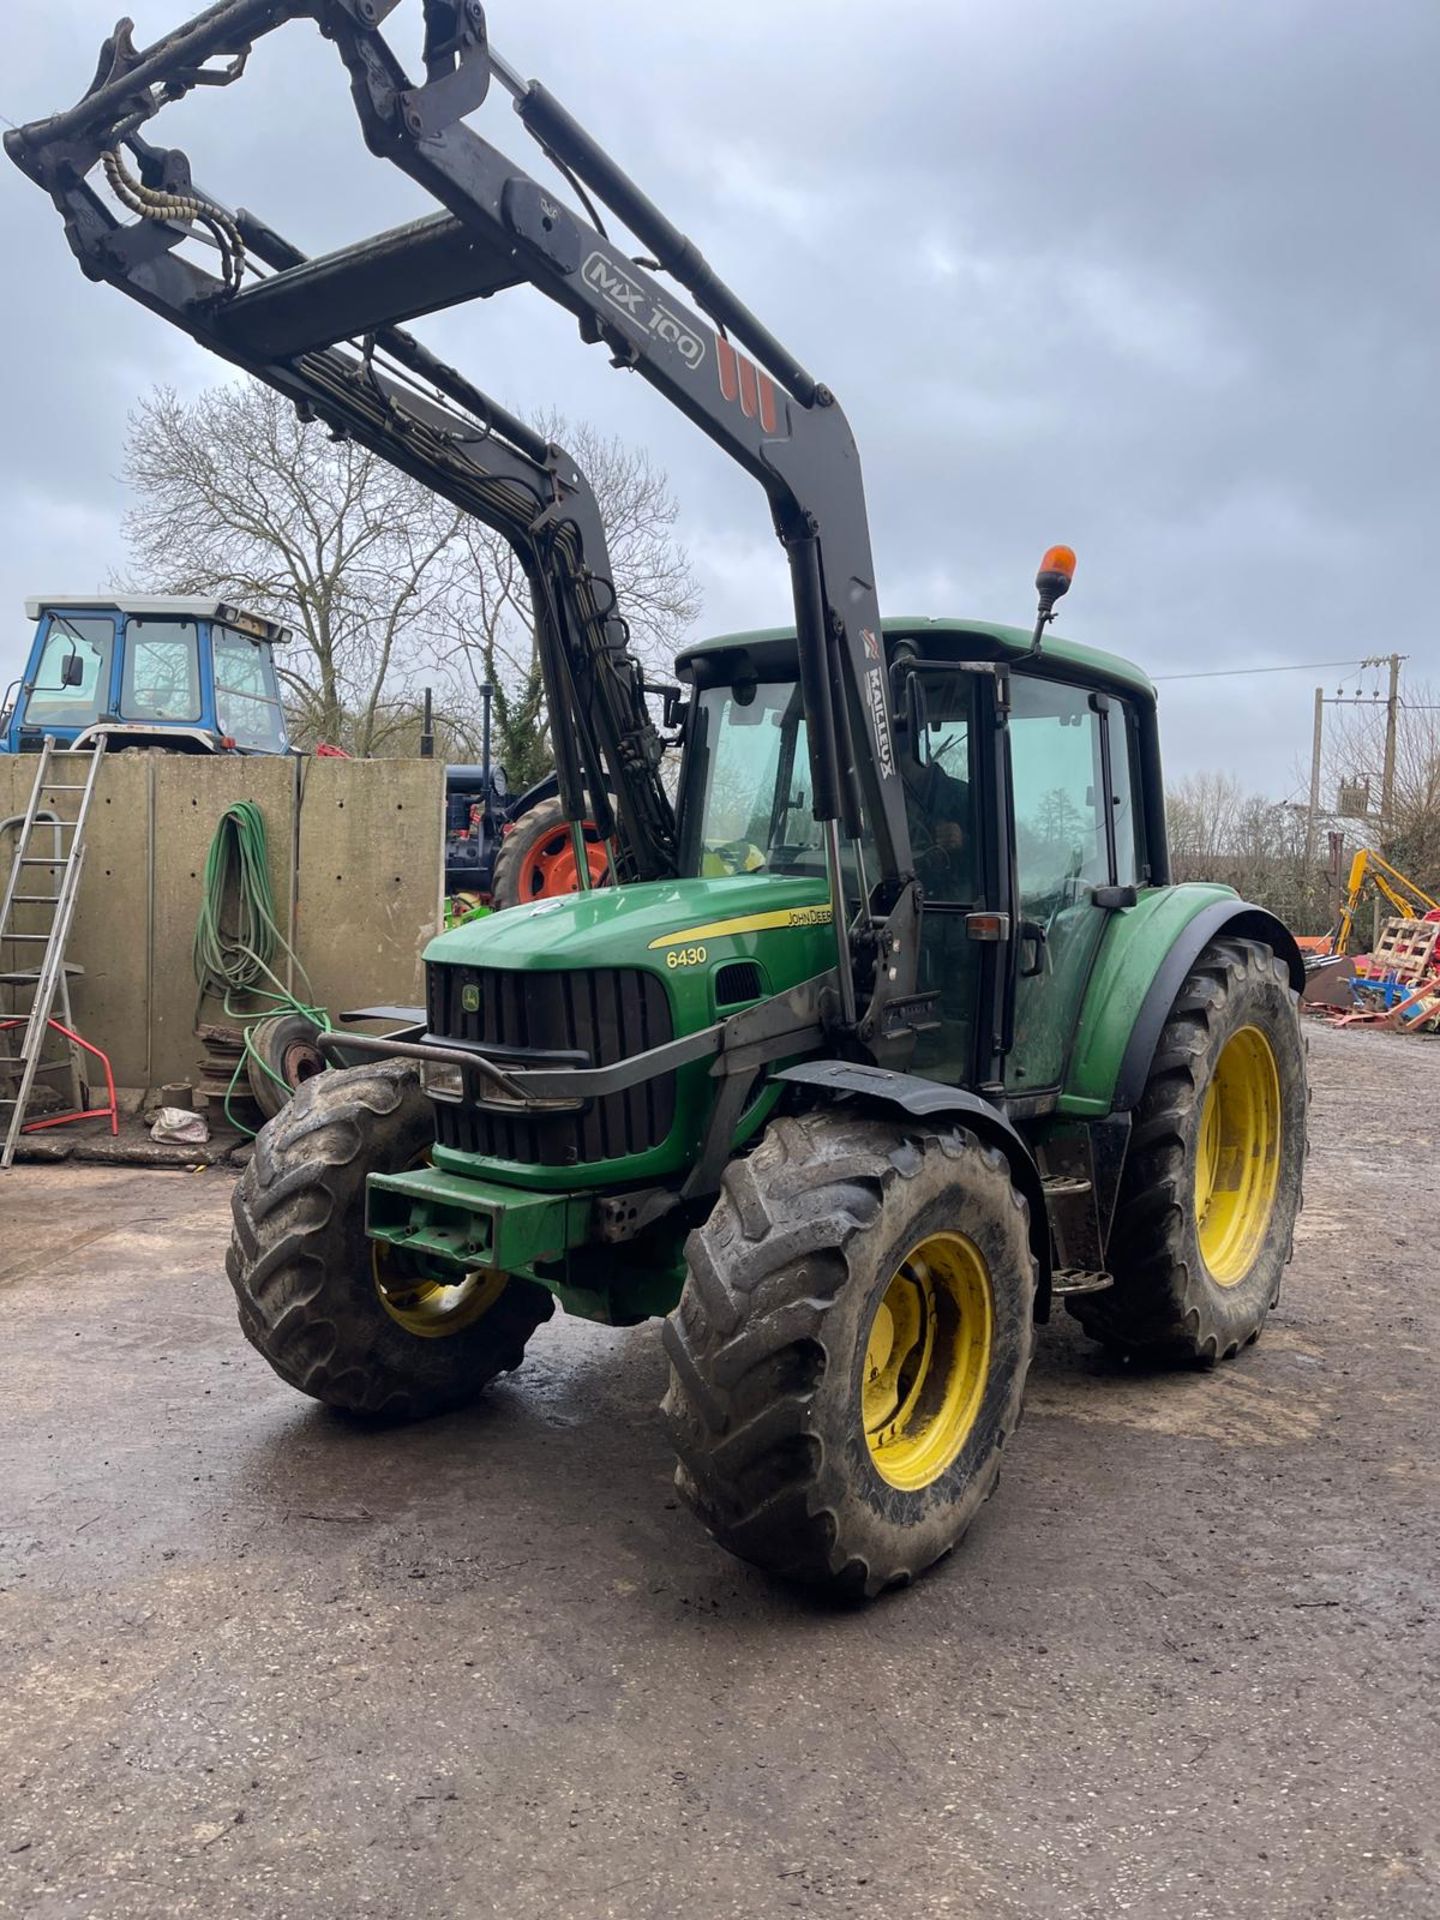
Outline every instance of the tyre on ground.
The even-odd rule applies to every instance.
[[[257,1021],[247,1031],[246,1076],[253,1098],[267,1119],[275,1116],[305,1081],[325,1071],[326,1062],[318,1044],[321,1029],[315,1021],[300,1013],[283,1013]]]
[[[1116,1206],[1108,1260],[1114,1287],[1066,1301],[1089,1334],[1120,1352],[1208,1364],[1229,1357],[1256,1338],[1278,1296],[1300,1206],[1306,1127],[1305,1053],[1297,999],[1284,961],[1262,942],[1225,936],[1206,947],[1184,983],[1160,1037],[1135,1120]]]
[[[486,1270],[457,1275],[456,1285],[440,1284],[365,1230],[365,1183],[370,1172],[396,1172],[425,1162],[434,1139],[433,1114],[412,1062],[386,1062],[327,1072],[308,1080],[259,1134],[233,1199],[234,1232],[226,1263],[245,1336],[287,1383],[335,1408],[395,1418],[419,1417],[471,1401],[498,1374],[518,1367],[531,1334],[553,1313],[553,1297],[534,1283]]]
[[[558,797],[541,801],[522,813],[501,839],[492,871],[490,903],[497,910],[579,890],[579,871],[570,824]],[[591,887],[606,884],[610,872],[606,849],[592,822],[584,825],[587,867]]]
[[[754,1151],[730,1165],[714,1210],[687,1241],[687,1281],[663,1334],[672,1369],[662,1412],[679,1458],[676,1485],[723,1547],[782,1577],[859,1597],[911,1579],[957,1543],[996,1483],[1003,1449],[1018,1424],[1033,1342],[1036,1271],[1025,1204],[1003,1156],[961,1126],[899,1123],[840,1107],[773,1121]]]

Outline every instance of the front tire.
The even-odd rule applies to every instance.
[[[234,1232],[226,1264],[245,1336],[287,1383],[332,1407],[362,1414],[413,1419],[469,1402],[499,1373],[519,1367],[529,1336],[553,1313],[553,1296],[533,1283],[499,1274],[470,1274],[447,1286],[404,1266],[404,1258],[365,1233],[365,1182],[369,1172],[397,1172],[424,1160],[434,1140],[433,1113],[411,1062],[386,1062],[325,1073],[306,1081],[259,1134],[233,1197]]]
[[[1303,1036],[1287,967],[1268,945],[1226,936],[1205,948],[1179,994],[1157,1046],[1146,1087],[1135,1114],[1133,1134],[1117,1200],[1108,1258],[1113,1288],[1066,1302],[1090,1335],[1120,1352],[1209,1364],[1230,1357],[1257,1337],[1278,1296],[1301,1201],[1307,1101]]]
[[[832,1110],[774,1122],[753,1154],[731,1164],[712,1214],[687,1242],[688,1283],[664,1333],[673,1371],[662,1411],[680,1460],[676,1484],[720,1544],[763,1569],[805,1583],[866,1597],[913,1577],[955,1545],[997,1482],[1002,1448],[1017,1426],[1032,1349],[1036,1271],[1025,1206],[1003,1157],[963,1128],[913,1126]]]

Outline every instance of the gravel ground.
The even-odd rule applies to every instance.
[[[1312,1035],[1314,1142],[1303,1223],[1285,1297],[1259,1346],[1217,1373],[1152,1373],[1107,1362],[1064,1317],[1042,1334],[1024,1427],[1001,1489],[960,1551],[909,1593],[840,1614],[777,1589],[720,1553],[675,1503],[655,1408],[665,1372],[658,1335],[551,1322],[521,1373],[472,1411],[399,1432],[369,1433],[286,1390],[240,1339],[222,1272],[230,1174],[17,1167],[0,1185],[0,1912],[31,1916],[502,1916],[507,1920],[817,1915],[1349,1917],[1440,1915],[1436,1390],[1440,1187],[1424,1170],[1440,1101],[1440,1046],[1419,1039],[1323,1030]]]

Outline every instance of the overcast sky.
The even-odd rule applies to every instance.
[[[740,0],[706,10],[649,0],[491,0],[490,33],[499,52],[558,92],[848,410],[864,457],[883,610],[1028,621],[1039,552],[1060,540],[1079,550],[1079,572],[1061,624],[1072,637],[1134,657],[1155,676],[1406,651],[1411,680],[1437,674],[1435,559],[1440,437],[1440,2],[1417,0]],[[5,273],[0,666],[7,681],[23,659],[25,595],[99,584],[124,557],[118,472],[128,408],[156,381],[194,391],[226,372],[163,323],[79,275],[48,202],[8,165],[0,176]],[[615,373],[540,296],[526,289],[416,330],[517,410],[553,405],[649,445],[672,476],[712,631],[785,618],[787,581],[761,492],[634,377]],[[423,210],[414,188],[363,150],[339,59],[303,21],[263,43],[241,85],[163,114],[156,137],[190,152],[197,180],[314,252]],[[1334,670],[1163,684],[1165,744],[1172,773],[1224,767],[1283,797],[1308,749],[1312,687]],[[50,0],[11,21],[0,113],[20,122],[69,104],[83,91],[118,0]],[[497,90],[474,124],[544,178],[544,164]],[[135,0],[140,45],[178,22],[187,1]],[[396,39],[418,40],[419,0],[403,0]]]

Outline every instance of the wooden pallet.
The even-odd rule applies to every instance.
[[[1432,977],[1418,985],[1408,996],[1397,1003],[1385,1018],[1385,1025],[1390,1028],[1408,1031],[1432,1029],[1440,1022],[1440,977]]]
[[[1398,980],[1419,982],[1433,964],[1437,940],[1440,936],[1440,922],[1391,917],[1383,923],[1379,940],[1371,957],[1371,972],[1393,973]]]

